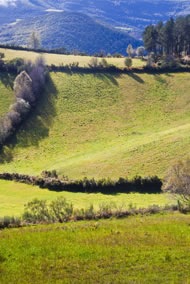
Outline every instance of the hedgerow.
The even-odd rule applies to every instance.
[[[34,63],[29,62],[25,63],[22,59],[15,59],[12,63],[7,65],[9,69],[11,67],[16,73],[20,72],[16,78],[14,82],[14,87],[13,87],[15,95],[15,102],[10,106],[10,110],[0,122],[0,146],[4,145],[5,142],[15,133],[18,128],[28,115],[31,109],[35,106],[38,99],[40,95],[44,88],[47,77],[47,72],[45,64],[42,58],[37,58],[36,62]],[[4,69],[6,66],[3,65]]]
[[[143,177],[138,176],[130,180],[126,178],[120,178],[117,180],[112,180],[108,178],[104,178],[99,180],[85,178],[80,180],[70,180],[66,177],[61,178],[56,175],[58,174],[55,171],[51,172],[43,172],[41,176],[33,176],[25,175],[14,173],[0,173],[0,179],[12,181],[34,185],[54,191],[59,191],[57,192],[66,191],[72,192],[93,193],[113,194],[120,193],[130,193],[134,192],[143,193],[161,193],[162,181],[157,176],[151,177]]]

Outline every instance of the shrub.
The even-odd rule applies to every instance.
[[[39,223],[46,223],[51,222],[51,218],[48,206],[47,205],[47,201],[35,199],[34,200],[28,203],[25,207],[23,215],[23,220],[28,223],[34,223],[32,224]]]
[[[23,72],[25,68],[25,64],[24,59],[20,58],[15,58],[11,60],[7,63],[8,69],[12,69],[10,70],[15,71],[18,73],[22,72],[22,70]]]
[[[23,119],[29,112],[31,108],[30,104],[23,99],[19,99],[16,101],[17,102],[12,105],[10,110],[13,111],[14,111],[20,114],[20,115]]]
[[[49,207],[50,209],[50,214],[53,220],[57,222],[64,223],[62,222],[67,222],[71,217],[73,213],[73,206],[72,204],[67,202],[65,198],[61,197],[62,198],[57,198],[56,200],[52,201]]]
[[[109,65],[106,59],[104,58],[103,57],[99,65],[103,68],[108,68],[109,66]]]
[[[43,171],[41,174],[42,177],[45,178],[56,178],[57,180],[58,176],[56,170],[51,170],[53,171]]]
[[[101,218],[109,218],[112,214],[113,216],[114,209],[116,209],[117,208],[115,203],[111,203],[107,204],[105,203],[103,203],[99,205],[99,208],[98,213]]]
[[[97,215],[94,210],[94,206],[92,205],[91,204],[88,208],[84,209],[76,209],[74,212],[74,220],[85,220],[83,219],[89,220],[96,219],[96,215]]]
[[[89,65],[90,68],[97,68],[99,66],[99,62],[97,58],[95,57],[91,58],[91,59],[88,65]]]
[[[125,65],[128,69],[132,67],[132,63],[133,63],[131,58],[128,57],[124,59],[126,60],[124,61]]]
[[[141,46],[137,48],[136,53],[138,57],[143,57],[145,53],[145,50],[144,46]]]
[[[180,67],[180,64],[179,63],[174,56],[170,55],[165,56],[161,61],[160,66],[163,69],[176,69]]]
[[[123,57],[122,54],[118,53],[114,53],[113,56],[115,58],[122,58]]]
[[[21,117],[19,113],[13,110],[13,111],[8,112],[6,116],[8,120],[9,119],[10,120],[13,127],[14,127],[19,125],[21,121]]]
[[[21,225],[21,219],[17,217],[10,217],[6,216],[1,218],[0,219],[0,229],[15,227],[20,227]]]

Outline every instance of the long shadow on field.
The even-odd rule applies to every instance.
[[[11,162],[13,157],[12,156],[13,149],[17,146],[22,148],[32,146],[38,146],[40,141],[45,138],[49,136],[49,129],[53,122],[56,115],[55,102],[57,95],[57,91],[53,82],[50,77],[45,89],[45,90],[42,94],[41,98],[38,100],[37,105],[32,111],[29,116],[19,129],[17,135],[10,140],[9,143],[0,150],[0,163]]]
[[[128,72],[130,73],[127,73],[129,77],[130,77],[139,83],[144,84],[144,80],[139,76],[136,74],[132,72]]]
[[[162,84],[166,84],[168,82],[163,78],[162,77],[162,76],[158,74],[153,74],[156,81]]]
[[[111,83],[117,86],[118,86],[118,82],[117,82],[116,78],[119,78],[120,76],[120,74],[114,74],[114,75],[107,73],[96,73],[92,74],[95,75],[93,76],[99,79],[104,81],[107,80],[108,80],[108,82],[110,81]]]
[[[109,73],[100,73],[96,72],[92,73],[85,73],[79,72],[78,75],[79,73],[82,77],[87,75],[85,74],[89,74],[92,75],[98,79],[104,81],[104,83],[106,79],[110,84],[110,82],[115,85],[118,86],[118,82],[117,82],[116,78],[118,78],[122,75],[118,73],[111,74]],[[65,72],[69,75],[71,76],[74,74],[70,72]]]
[[[6,72],[0,72],[0,80],[5,86],[10,88],[13,89],[14,81],[16,76],[13,74]]]

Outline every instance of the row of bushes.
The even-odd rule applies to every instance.
[[[179,64],[172,64],[172,62],[168,63],[166,62],[162,65],[159,61],[158,64],[148,64],[144,67],[136,68],[132,67],[132,63],[130,58],[125,58],[124,64],[127,66],[124,68],[120,68],[114,65],[108,63],[105,58],[100,59],[92,57],[87,67],[83,67],[79,66],[79,62],[75,62],[68,64],[62,64],[58,66],[54,65],[48,66],[48,70],[54,72],[75,72],[90,73],[94,73],[98,72],[100,73],[104,72],[115,73],[127,73],[131,72],[138,73],[145,73],[143,72],[150,73],[183,72],[190,72],[190,66],[186,64],[183,66]],[[16,58],[9,61],[5,61],[0,58],[0,72],[8,72],[18,74],[24,70],[27,70],[28,62],[27,63],[21,58]]]
[[[148,215],[155,214],[163,212],[174,211],[178,210],[177,206],[166,206],[162,208],[156,205],[146,208],[136,209],[136,207],[130,204],[127,209],[123,206],[118,206],[114,203],[107,204],[105,203],[100,204],[98,210],[95,210],[93,205],[91,205],[85,209],[75,209],[72,203],[68,202],[65,198],[61,197],[53,201],[48,204],[47,201],[35,199],[27,204],[25,206],[24,212],[21,218],[8,217],[0,218],[0,229],[18,227],[33,224],[43,224],[62,223],[70,221],[92,220],[107,219],[114,217],[117,218],[121,218],[138,215]],[[97,226],[95,223],[95,229]]]
[[[190,72],[190,67],[189,65],[185,66],[180,66],[177,68],[164,67],[160,66],[154,67],[150,66],[146,66],[139,68],[135,68],[133,67],[129,69],[130,68],[120,68],[114,65],[110,65],[106,66],[101,65],[97,66],[81,67],[78,62],[75,63],[58,66],[54,65],[48,66],[48,70],[51,72],[79,72],[87,74],[90,73],[106,73],[104,72],[111,73],[121,73],[125,74],[134,73],[140,73],[138,74],[144,73],[148,73],[152,74],[163,73],[186,72]]]
[[[33,176],[25,175],[14,173],[0,173],[0,179],[14,181],[38,186],[41,188],[46,188],[53,191],[67,191],[72,192],[95,193],[111,194],[122,193],[129,193],[133,192],[144,193],[161,193],[162,181],[157,177],[144,177],[146,178],[138,177],[133,178],[135,179],[129,180],[126,178],[120,178],[116,181],[106,178],[98,180],[85,178],[81,180],[71,181],[66,178],[59,178],[56,176],[52,177],[51,175],[50,177],[42,175],[43,176]]]
[[[47,79],[47,74],[45,64],[42,58],[38,58],[35,63],[29,62],[25,63],[24,67],[26,71],[22,71],[16,78],[14,82],[14,87],[13,87],[15,95],[15,102],[11,105],[8,113],[7,113],[2,121],[0,121],[0,144],[1,146],[10,138],[30,112],[31,108],[34,107],[45,85],[46,77]],[[18,69],[18,64],[17,67]]]

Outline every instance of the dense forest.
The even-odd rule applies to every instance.
[[[185,56],[190,54],[190,15],[184,17],[181,16],[174,20],[173,17],[164,24],[161,20],[157,25],[150,25],[146,27],[143,33],[143,38],[145,47],[147,51],[162,55],[164,54],[169,55],[175,55],[180,56],[183,52]]]

